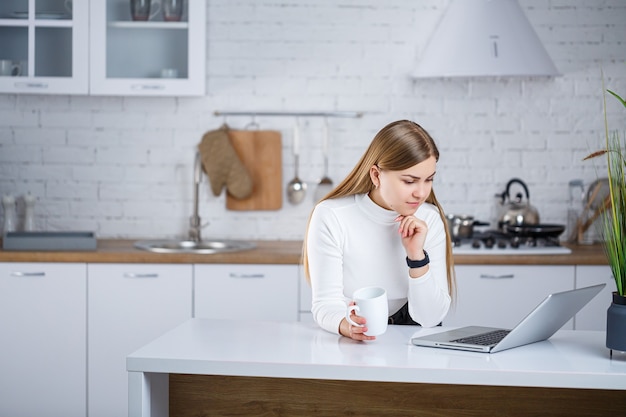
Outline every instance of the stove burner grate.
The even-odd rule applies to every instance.
[[[545,237],[530,237],[508,234],[494,230],[475,233],[470,239],[457,239],[452,243],[455,248],[461,247],[465,248],[470,247],[477,250],[484,249],[491,249],[495,248],[500,249],[536,248],[538,251],[542,248],[555,248],[561,246],[558,237],[547,236]]]

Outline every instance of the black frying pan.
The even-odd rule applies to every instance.
[[[565,229],[565,225],[551,224],[523,225],[504,224],[503,226],[506,233],[517,235],[521,237],[548,238],[555,238],[562,234]]]

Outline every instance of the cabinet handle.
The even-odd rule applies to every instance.
[[[38,89],[46,89],[50,86],[46,83],[40,82],[17,82],[13,84],[15,85],[14,86],[19,88]]]
[[[158,273],[129,273],[127,272],[122,275],[126,278],[158,278]]]
[[[11,273],[11,276],[18,277],[38,277],[45,276],[45,272],[25,272],[15,271]]]
[[[229,274],[230,278],[250,279],[253,278],[263,278],[266,276],[262,273],[250,274],[243,274],[231,273]]]
[[[485,274],[481,274],[480,277],[482,279],[510,279],[514,278],[514,274],[495,275]]]
[[[131,87],[132,90],[164,90],[165,86],[161,84],[133,84]]]

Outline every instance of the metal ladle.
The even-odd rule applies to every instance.
[[[296,123],[293,134],[293,150],[295,170],[294,178],[287,184],[287,197],[289,202],[295,205],[300,203],[305,199],[307,184],[301,180],[298,175],[299,161],[299,144],[300,140],[299,133],[299,128],[297,122]]]

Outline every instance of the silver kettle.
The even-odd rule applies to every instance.
[[[508,224],[517,226],[526,225],[534,225],[539,224],[539,212],[530,204],[528,188],[524,182],[517,178],[512,178],[507,184],[506,189],[503,193],[498,195],[500,197],[501,213],[498,222],[498,227],[504,230],[504,225]],[[525,200],[522,193],[517,193],[514,200],[511,198],[510,191],[511,185],[515,183],[521,185],[525,193]]]

